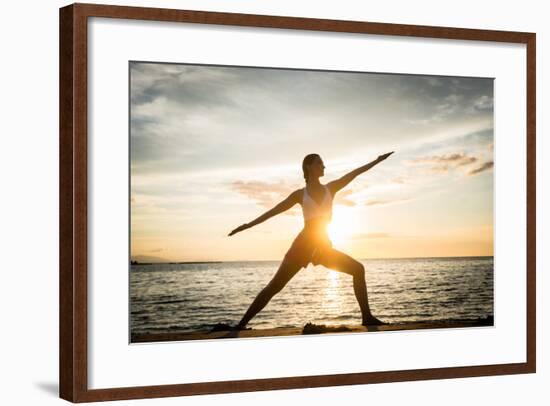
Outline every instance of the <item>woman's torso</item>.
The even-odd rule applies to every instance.
[[[304,216],[304,228],[298,235],[286,255],[287,259],[304,267],[309,263],[318,264],[321,253],[327,248],[332,246],[328,233],[327,227],[332,217],[332,196],[329,189],[322,184],[324,191],[322,200],[314,200],[308,192],[306,187],[303,190],[303,194],[301,203]]]
[[[322,233],[326,233],[326,229],[332,218],[332,209],[333,199],[329,189],[326,185],[321,185],[323,190],[322,200],[315,200],[308,191],[307,187],[303,188],[302,209],[304,220],[304,228],[302,232],[307,234],[311,233],[315,234]]]

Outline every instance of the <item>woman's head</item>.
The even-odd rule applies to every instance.
[[[304,157],[302,165],[304,180],[305,178],[306,184],[310,178],[315,177],[319,178],[324,175],[324,171],[325,167],[323,161],[319,155],[314,153],[315,154],[309,154]]]

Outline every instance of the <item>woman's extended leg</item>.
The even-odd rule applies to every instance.
[[[300,266],[294,264],[289,261],[283,260],[279,268],[271,280],[260,292],[254,300],[236,327],[238,329],[243,329],[253,317],[265,307],[274,295],[281,291],[283,288],[301,268]]]
[[[369,305],[365,277],[365,270],[362,264],[348,255],[332,248],[322,252],[317,260],[320,264],[330,269],[346,273],[353,276],[353,282],[354,292],[362,314],[362,325],[380,325],[384,323],[372,315]]]

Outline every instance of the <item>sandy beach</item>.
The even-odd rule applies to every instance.
[[[458,328],[493,326],[493,320],[491,316],[485,319],[463,320],[450,320],[401,323],[397,323],[378,326],[347,325],[329,326],[308,323],[302,327],[286,327],[267,329],[250,329],[237,331],[226,329],[222,326],[217,326],[211,330],[191,332],[152,333],[140,334],[132,334],[131,343],[160,342],[212,339],[235,338],[249,338],[272,337],[318,334],[331,334],[377,332],[407,330]]]

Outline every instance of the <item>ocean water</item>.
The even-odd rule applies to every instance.
[[[130,324],[132,333],[186,332],[209,329],[217,323],[236,324],[260,290],[267,284],[279,266],[279,261],[252,261],[200,264],[168,264],[132,265],[130,273]],[[458,257],[450,258],[378,259],[360,260],[365,267],[369,301],[373,314],[384,321],[393,323],[436,320],[475,319],[493,315],[493,257]],[[310,264],[307,269],[302,269],[287,285],[247,326],[253,328],[300,327],[309,322],[328,325],[361,324],[361,314],[354,294],[351,276]]]

